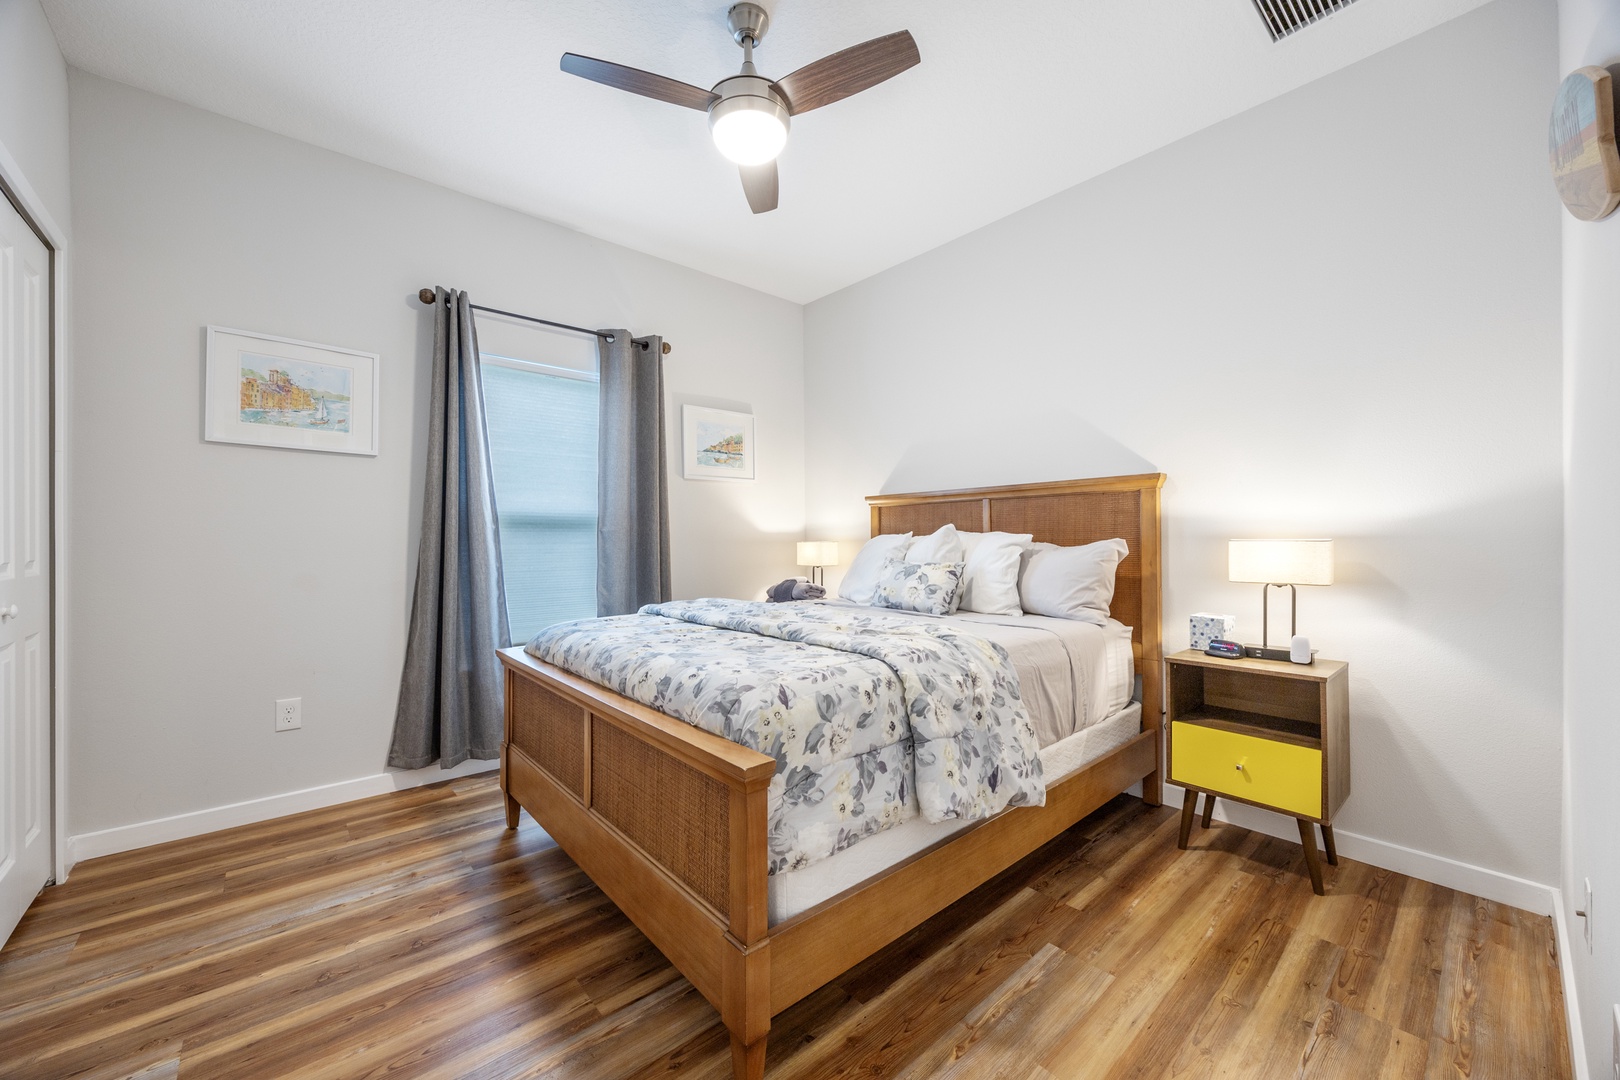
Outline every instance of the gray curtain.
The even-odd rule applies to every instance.
[[[417,573],[404,668],[388,765],[400,768],[422,768],[437,760],[446,770],[469,758],[497,759],[503,736],[503,682],[496,650],[510,645],[495,502],[473,314],[466,294],[440,288],[437,292],[426,483]]]
[[[670,600],[668,503],[662,373],[662,338],[655,336],[634,341],[626,330],[611,330],[612,342],[599,338],[600,371],[599,480],[597,602],[599,616],[633,613],[644,604]]]

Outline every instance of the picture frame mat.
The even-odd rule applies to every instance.
[[[204,441],[373,456],[378,452],[380,354],[268,334],[210,325],[206,332]],[[348,368],[352,372],[349,406],[350,432],[344,433],[245,422],[241,418],[241,375],[243,354],[283,359],[291,363]]]
[[[756,476],[755,417],[751,413],[687,404],[682,406],[682,455],[683,477],[687,479],[754,480]],[[703,449],[700,433],[706,424],[721,429],[735,429],[741,436],[744,449],[736,465],[717,465],[704,462],[700,456]]]

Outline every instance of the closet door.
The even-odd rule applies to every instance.
[[[6,939],[51,874],[51,756],[50,434],[49,411],[51,277],[48,250],[4,196],[0,194],[0,943]]]

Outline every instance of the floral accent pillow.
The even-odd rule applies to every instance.
[[[962,584],[965,567],[965,563],[917,563],[905,561],[901,556],[891,555],[881,569],[872,605],[933,615],[945,615],[952,611]]]

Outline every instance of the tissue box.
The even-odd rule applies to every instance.
[[[1190,618],[1190,648],[1203,651],[1213,639],[1229,639],[1237,624],[1236,616],[1211,613],[1195,613]]]

